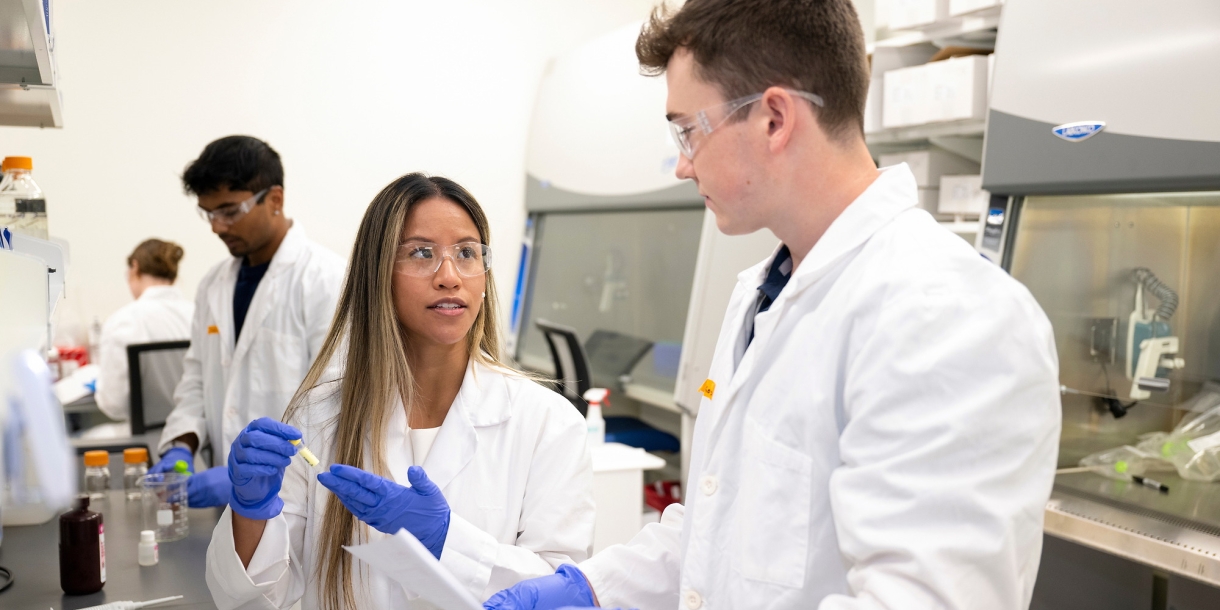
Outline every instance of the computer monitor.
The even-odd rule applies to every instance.
[[[190,345],[188,340],[130,344],[127,348],[129,367],[130,399],[130,422],[133,436],[143,434],[149,430],[163,427],[174,406],[173,394],[183,375],[185,354]]]

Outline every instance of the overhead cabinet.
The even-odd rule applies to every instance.
[[[0,0],[0,125],[13,126],[62,127],[61,97],[56,85],[56,70],[54,58],[54,40],[51,16],[51,0]]]

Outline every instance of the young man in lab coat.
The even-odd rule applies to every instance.
[[[668,116],[681,152],[676,175],[695,181],[723,233],[739,235],[767,228],[783,242],[771,258],[742,272],[727,310],[695,427],[685,506],[674,505],[627,544],[608,548],[585,562],[502,591],[486,607],[504,609],[591,606],[689,609],[804,608],[825,610],[930,608],[1021,610],[1029,606],[1040,557],[1043,510],[1051,489],[1060,421],[1056,351],[1049,322],[1028,291],[917,207],[916,181],[906,164],[877,170],[863,139],[863,109],[869,78],[861,27],[850,0],[690,0],[673,14],[655,14],[636,44],[643,68],[666,74]]]
[[[230,136],[211,142],[183,174],[184,189],[197,196],[199,211],[233,256],[210,269],[199,285],[183,377],[175,393],[176,406],[168,418],[158,447],[161,459],[152,471],[169,471],[181,459],[193,468],[195,452],[210,443],[213,467],[189,478],[189,502],[192,507],[225,505],[232,492],[226,466],[231,443],[250,422],[260,417],[280,418],[320,348],[330,325],[345,271],[345,261],[335,253],[307,239],[304,230],[284,215],[283,170],[279,155],[266,143],[250,136]]]

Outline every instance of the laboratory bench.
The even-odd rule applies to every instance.
[[[137,562],[137,545],[142,524],[140,500],[126,501],[123,491],[111,490],[106,500],[91,502],[89,509],[103,514],[106,557],[106,583],[102,590],[94,594],[79,596],[64,595],[60,587],[58,517],[42,525],[4,527],[0,548],[0,565],[12,571],[14,583],[0,594],[0,608],[70,610],[124,600],[141,601],[182,594],[183,599],[158,606],[170,610],[199,610],[216,608],[204,579],[206,550],[223,508],[189,509],[189,535],[181,540],[159,543],[159,564],[143,568]]]
[[[1220,608],[1220,484],[1185,480],[1173,472],[1149,472],[1147,476],[1167,485],[1168,494],[1128,481],[1114,480],[1088,471],[1057,474],[1050,500],[1046,506],[1044,528],[1046,535],[1032,609],[1071,607],[1077,610],[1168,609],[1187,610]]]

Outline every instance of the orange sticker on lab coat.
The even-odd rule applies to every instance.
[[[214,334],[219,334],[219,330],[218,326],[214,325],[210,325],[207,330],[207,334],[211,335]]]
[[[709,400],[713,398],[716,383],[712,379],[707,379],[701,386],[699,390],[701,394]]]

